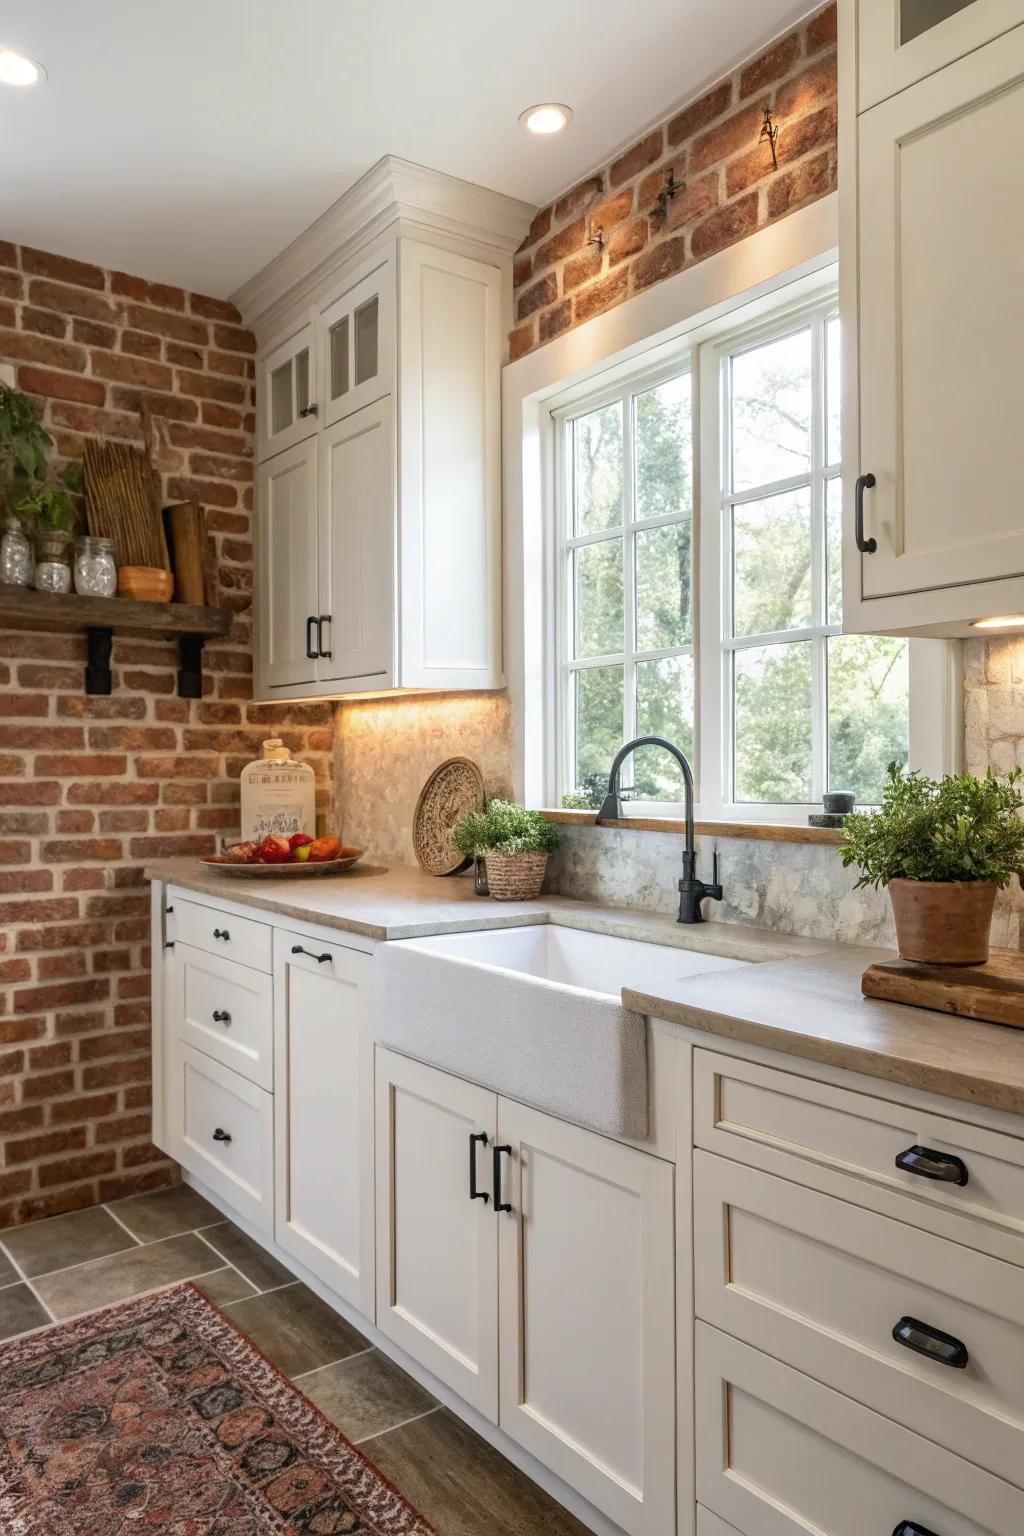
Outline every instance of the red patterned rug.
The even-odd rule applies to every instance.
[[[0,1531],[5,1536],[119,1536],[156,1532],[171,1536],[435,1536],[431,1528],[329,1421],[192,1285],[183,1285],[0,1345]]]

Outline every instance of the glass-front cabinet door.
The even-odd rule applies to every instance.
[[[330,425],[392,392],[394,380],[394,262],[390,253],[351,277],[320,311],[319,328],[323,376],[324,426]]]
[[[261,461],[313,435],[317,429],[318,405],[316,393],[315,326],[309,318],[262,356],[258,369],[258,387],[259,457]]]
[[[951,63],[1024,22],[1024,0],[856,0],[858,39],[858,111],[863,111]]]

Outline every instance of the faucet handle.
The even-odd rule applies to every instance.
[[[719,885],[719,852],[716,846],[713,852],[712,873],[712,884],[716,886]]]

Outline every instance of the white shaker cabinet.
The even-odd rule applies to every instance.
[[[366,1316],[373,1316],[373,1042],[370,1003],[370,955],[279,929],[275,933],[275,1238],[279,1245]]]
[[[863,111],[1001,35],[1024,21],[1024,0],[868,0],[860,5],[857,54],[858,62],[857,109]]]
[[[257,474],[257,555],[259,570],[259,619],[257,627],[257,670],[266,690],[277,690],[281,695],[314,682],[316,675],[316,643],[319,602],[317,510],[317,439],[312,436],[260,465]]]
[[[497,1227],[492,1204],[491,1170],[496,1131],[496,1099],[494,1093],[378,1047],[376,1057],[377,1327],[487,1418],[498,1422],[497,1290]]]
[[[511,316],[511,260],[531,217],[527,205],[387,157],[236,297],[259,343],[257,416],[261,463],[257,489],[256,627],[258,634],[255,697],[263,701],[405,690],[493,689],[503,686],[501,647],[500,373]],[[302,486],[319,582],[291,592],[271,564],[281,540],[263,526],[276,521],[277,457],[306,435],[317,444],[320,475]],[[360,420],[379,431],[375,440],[354,425]]]
[[[972,621],[1024,611],[1024,513],[1013,489],[1018,478],[1020,417],[1024,394],[1013,339],[1024,331],[1024,243],[1021,238],[1019,145],[1024,137],[1024,26],[1019,26],[933,71],[855,116],[847,98],[841,176],[842,229],[840,271],[846,360],[844,398],[844,627],[850,630],[967,636]],[[853,27],[859,24],[862,43],[884,7],[847,2],[840,58],[853,52]],[[935,48],[954,21],[993,12],[984,0],[922,34]],[[866,81],[871,62],[862,58],[860,80]]]

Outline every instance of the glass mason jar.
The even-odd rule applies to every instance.
[[[0,538],[0,583],[25,587],[31,586],[33,570],[33,553],[31,543],[19,519],[10,516],[3,522],[3,532]]]
[[[35,534],[36,562],[34,574],[34,583],[37,590],[65,594],[71,591],[72,575],[70,561],[72,538],[70,533],[60,530],[37,530]]]
[[[117,591],[117,574],[114,539],[83,535],[75,541],[74,576],[74,586],[77,594],[87,596],[114,597]]]

